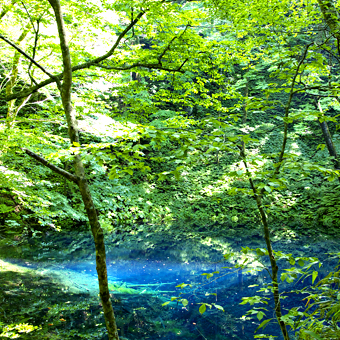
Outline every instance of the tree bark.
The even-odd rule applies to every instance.
[[[273,287],[273,293],[275,308],[275,314],[282,333],[285,340],[289,340],[289,336],[285,322],[281,320],[282,315],[282,311],[280,299],[280,295],[278,281],[278,267],[272,247],[271,243],[269,227],[267,216],[263,207],[262,198],[255,185],[248,167],[245,154],[241,146],[240,151],[241,157],[246,170],[246,173],[256,201],[258,210],[260,214],[264,232],[264,236],[268,252],[268,256],[270,260],[271,266],[271,279]]]
[[[322,13],[325,21],[326,23],[329,27],[332,33],[338,41],[339,44],[340,34],[340,19],[339,14],[334,4],[333,0],[317,0]]]
[[[78,179],[78,186],[82,196],[94,240],[96,252],[96,267],[98,276],[100,296],[104,312],[104,316],[109,340],[119,340],[118,332],[113,309],[109,294],[104,237],[103,231],[99,222],[85,173],[85,169],[80,154],[74,155],[74,167],[76,175]],[[63,106],[68,125],[68,131],[70,140],[72,144],[79,143],[79,131],[71,99],[72,75],[72,70],[71,59],[68,44],[66,38],[66,34],[59,0],[48,0],[54,11],[57,24],[63,60],[63,86],[60,88]]]
[[[6,86],[6,96],[13,94],[13,89],[17,80],[18,76],[20,59],[21,55],[17,50],[14,53],[12,65],[11,76]],[[15,119],[19,110],[26,102],[28,98],[24,98],[21,103],[16,108],[15,103],[15,99],[8,102],[6,122],[7,127],[9,128],[13,126]],[[19,46],[21,42],[25,39],[29,31],[28,25],[24,30],[18,39],[16,44]]]
[[[329,131],[328,125],[326,121],[322,121],[318,119],[319,124],[321,128],[323,135],[329,154],[333,159],[334,169],[336,170],[340,170],[340,163],[338,155],[333,142],[332,139],[331,135]],[[315,100],[315,104],[318,108],[321,114],[323,114],[322,106],[321,105],[319,101],[317,103]],[[340,182],[340,177],[338,177],[338,181]]]
[[[334,145],[329,131],[327,122],[325,121],[321,122],[319,119],[319,122],[323,135],[327,148],[331,157],[333,157],[334,168],[337,170],[340,170],[340,164],[336,150]]]

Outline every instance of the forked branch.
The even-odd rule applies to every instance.
[[[79,184],[79,178],[76,176],[54,165],[50,163],[45,159],[37,154],[28,149],[24,148],[22,150],[28,155],[36,160],[40,163],[47,167],[58,174],[61,175],[67,179],[77,184]]]
[[[0,39],[4,40],[7,43],[14,48],[27,59],[41,70],[47,75],[55,81],[57,81],[57,76],[51,74],[42,66],[32,58],[18,46],[7,38],[0,34]],[[14,97],[13,99],[15,99]]]

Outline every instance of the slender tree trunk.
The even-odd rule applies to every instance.
[[[340,170],[340,164],[338,155],[332,140],[331,134],[330,134],[327,122],[326,121],[322,121],[318,119],[323,135],[329,154],[333,159],[334,167],[336,170]],[[323,111],[320,102],[317,102],[316,104],[321,114],[322,113],[323,115]],[[340,182],[340,176],[338,179],[339,179]]]
[[[246,77],[246,85],[244,91],[244,97],[246,98],[242,106],[243,111],[242,118],[242,124],[245,125],[247,121],[247,114],[248,110],[247,107],[247,103],[249,95],[249,87],[248,80]],[[245,152],[245,143],[243,140],[241,143],[243,151],[244,154]]]
[[[269,224],[262,201],[262,197],[265,191],[265,189],[258,190],[252,178],[251,172],[249,170],[245,152],[245,144],[242,142],[241,146],[239,146],[240,151],[240,155],[246,170],[246,174],[248,179],[260,214],[264,232],[264,236],[271,265],[271,277],[273,288],[273,292],[275,307],[275,314],[283,336],[285,340],[289,340],[289,336],[286,324],[282,319],[282,310],[280,300],[280,295],[278,281],[278,267],[272,247],[270,236]],[[285,107],[284,134],[280,153],[274,170],[272,176],[274,179],[280,172],[281,166],[284,161],[285,151],[288,139],[288,119],[294,92],[295,83],[299,73],[300,68],[307,56],[308,50],[312,44],[310,42],[306,47],[298,64],[292,80],[289,97]]]
[[[333,157],[333,160],[335,169],[340,170],[340,164],[338,156],[329,131],[327,122],[325,121],[321,122],[319,119],[319,122],[323,135],[327,148],[331,157]]]
[[[281,320],[282,315],[282,311],[280,299],[280,295],[278,281],[278,266],[274,254],[271,243],[268,220],[262,202],[262,197],[261,193],[259,193],[251,176],[246,159],[245,150],[245,144],[242,140],[241,144],[240,153],[243,163],[245,167],[247,176],[254,195],[258,210],[260,214],[264,232],[264,236],[266,244],[271,265],[271,277],[273,288],[273,293],[275,308],[275,314],[282,333],[284,337],[284,340],[289,340],[289,336],[285,322]],[[247,118],[247,113],[246,102],[243,106],[242,124],[246,124]],[[248,98],[249,94],[248,79],[246,83],[245,93],[245,97]]]
[[[338,45],[339,45],[340,33],[340,18],[339,13],[336,8],[334,4],[333,0],[317,0],[325,21],[328,26],[335,37],[338,41]]]
[[[289,340],[289,336],[285,322],[281,320],[282,315],[282,311],[280,299],[280,295],[278,281],[278,267],[272,247],[271,243],[269,227],[267,216],[263,207],[262,198],[260,193],[259,193],[251,176],[246,159],[246,157],[242,146],[241,151],[241,157],[246,170],[246,173],[256,201],[258,210],[260,214],[264,232],[264,236],[268,252],[268,256],[270,260],[271,266],[271,277],[273,288],[273,292],[275,308],[275,314],[282,333],[285,340]]]
[[[247,76],[246,78],[245,77],[246,81],[244,92],[244,94],[245,100],[242,107],[243,111],[242,120],[242,124],[246,124],[247,120],[247,113],[248,109],[247,108],[247,104],[249,96],[249,82]],[[249,66],[247,70],[248,72],[249,68]]]
[[[78,184],[86,210],[95,244],[96,254],[96,267],[98,275],[99,288],[109,340],[118,340],[119,338],[113,309],[109,293],[106,262],[106,256],[103,231],[100,225],[86,177],[85,170],[80,154],[74,156],[74,167],[76,175],[78,179]],[[61,87],[58,83],[61,93],[63,106],[68,125],[68,129],[70,140],[73,145],[79,143],[79,130],[75,116],[75,112],[72,106],[71,97],[72,75],[72,70],[71,59],[68,44],[66,38],[66,34],[59,0],[48,0],[54,11],[58,29],[63,60],[63,83]]]
[[[6,96],[13,94],[13,89],[16,83],[18,76],[18,71],[20,60],[21,54],[15,50],[13,58],[11,74],[10,78],[6,86]],[[28,98],[24,98],[21,102],[21,104],[16,107],[15,104],[16,100],[14,99],[8,102],[6,122],[7,127],[9,128],[13,126],[16,116],[19,110],[26,102]],[[28,25],[22,33],[16,43],[19,47],[21,42],[25,39],[29,31]]]

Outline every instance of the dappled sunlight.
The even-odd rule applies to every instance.
[[[339,115],[340,20],[337,16],[338,7],[331,0],[319,0],[315,3],[284,1],[176,1],[132,0],[38,1],[0,0],[0,338],[31,340],[51,339],[124,340],[222,340],[340,338],[339,272],[333,272],[339,257],[340,186]]]
[[[292,142],[294,143],[291,143],[289,150],[290,153],[292,153],[297,156],[301,156],[302,155],[302,151],[301,153],[300,148],[297,142]]]
[[[34,185],[31,180],[29,180],[27,176],[23,173],[18,171],[10,170],[9,168],[2,165],[0,167],[0,172],[5,178],[6,176],[6,180],[15,182],[19,183],[25,187],[28,186],[32,186]]]
[[[129,122],[122,123],[106,115],[97,113],[94,113],[89,116],[83,116],[83,119],[79,120],[78,123],[80,129],[85,132],[96,135],[104,137],[104,136],[112,138],[112,139],[121,137],[129,134],[129,131],[134,130],[137,126],[136,124]]]

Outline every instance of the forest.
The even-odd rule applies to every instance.
[[[340,77],[340,1],[334,0],[0,0],[0,339],[173,340],[241,340],[260,339],[301,340],[340,339],[339,243],[340,191]]]

